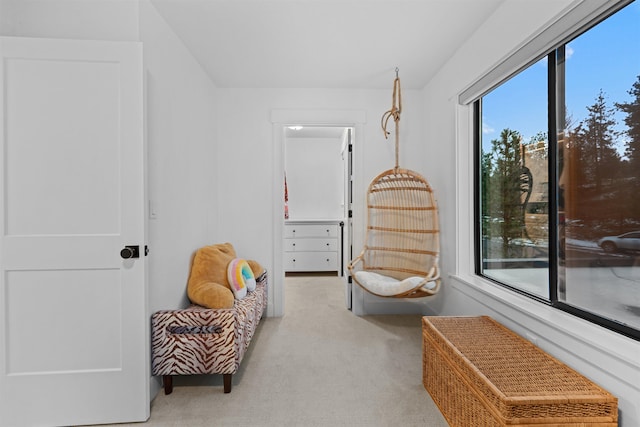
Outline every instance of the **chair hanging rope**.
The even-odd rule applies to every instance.
[[[388,123],[391,118],[393,118],[395,125],[395,169],[399,169],[399,127],[400,115],[402,111],[400,80],[398,76],[399,69],[396,67],[396,76],[393,87],[392,104],[392,108],[383,114],[381,121],[382,130],[386,139],[390,133],[387,130]]]
[[[395,167],[380,174],[370,183],[367,194],[367,226],[364,247],[360,255],[350,262],[347,267],[356,283],[368,292],[382,297],[411,298],[430,296],[438,292],[440,284],[439,261],[439,226],[437,206],[431,187],[421,175],[411,170],[399,168],[399,122],[402,109],[400,81],[397,67],[391,109],[383,114],[381,124],[385,139],[390,133],[387,129],[390,120],[393,119],[395,126]],[[356,271],[356,265],[362,266]]]

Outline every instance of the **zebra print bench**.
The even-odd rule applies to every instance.
[[[266,272],[257,279],[256,289],[241,300],[236,300],[232,309],[209,309],[195,305],[183,309],[158,311],[152,315],[152,375],[162,375],[165,394],[171,394],[173,387],[172,375],[215,374],[223,374],[224,393],[230,393],[232,386],[232,375],[236,373],[266,307],[268,282]]]

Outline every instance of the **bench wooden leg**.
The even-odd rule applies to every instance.
[[[229,393],[231,392],[232,384],[232,374],[223,374],[224,393]]]
[[[170,375],[163,375],[163,383],[165,394],[166,395],[171,394],[173,390],[173,385],[172,376]]]

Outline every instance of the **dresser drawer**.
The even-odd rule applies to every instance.
[[[310,251],[333,252],[338,250],[338,239],[312,238],[294,238],[292,239],[285,239],[284,247],[285,252],[299,252]]]
[[[338,271],[338,257],[336,252],[330,252],[326,253],[320,252],[287,252],[284,256],[284,265],[285,271]]]
[[[312,237],[325,238],[329,237],[333,238],[337,238],[339,234],[338,231],[338,225],[334,224],[322,225],[324,224],[287,224],[285,227],[285,238],[301,238]]]

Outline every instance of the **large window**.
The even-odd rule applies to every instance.
[[[477,225],[477,273],[517,291],[635,338],[640,338],[640,2],[635,1],[555,49],[476,101]]]

